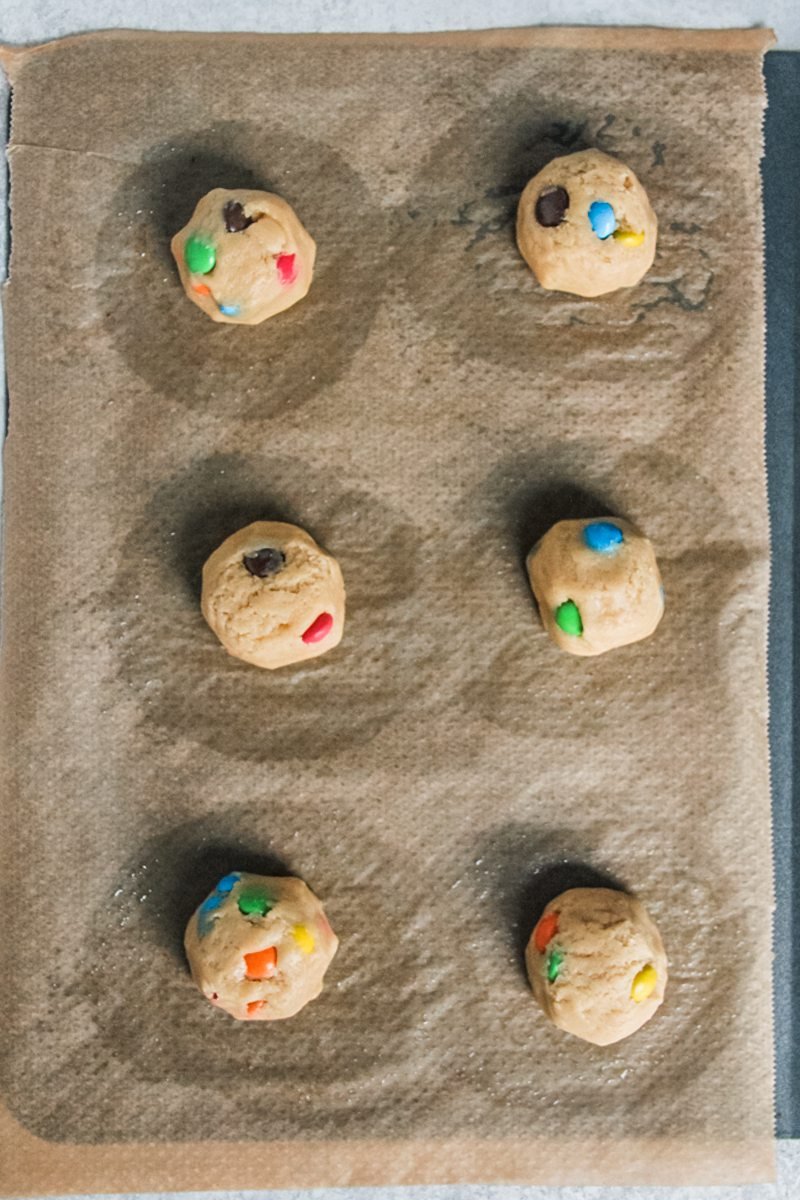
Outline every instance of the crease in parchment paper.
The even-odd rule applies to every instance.
[[[71,154],[90,159],[98,159],[122,164],[133,165],[137,161],[107,154],[102,154],[83,148],[49,145],[33,143],[24,143],[15,141],[8,149],[8,155],[11,162],[18,153],[26,150],[51,152],[57,154]]]

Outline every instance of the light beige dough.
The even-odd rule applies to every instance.
[[[522,255],[544,288],[585,297],[593,297],[636,285],[651,267],[656,253],[657,220],[644,189],[632,171],[623,163],[597,150],[587,150],[554,159],[529,181],[520,198],[517,214],[517,242]],[[537,202],[558,188],[566,190],[569,203],[559,224],[543,226],[537,218]],[[617,226],[615,232],[602,240],[593,229],[589,217],[589,209],[595,201],[609,203],[613,208]]]
[[[317,246],[288,203],[273,193],[250,190],[228,190],[217,187],[200,200],[188,224],[173,237],[171,247],[186,295],[216,322],[255,325],[291,307],[306,295],[311,284]],[[213,252],[214,264],[210,270],[191,270],[187,260],[187,244],[190,239],[198,240]],[[247,226],[232,231],[230,224]]]
[[[184,944],[193,980],[210,1002],[240,1020],[277,1020],[291,1017],[320,994],[327,969],[339,945],[320,902],[303,881],[293,877],[272,877],[236,872],[226,876],[192,916],[186,928]]]
[[[651,1018],[663,1001],[667,977],[667,961],[660,934],[642,904],[626,893],[604,888],[579,888],[568,890],[547,904],[526,949],[526,967],[535,998],[551,1021],[559,1028],[597,1045],[608,1045],[629,1036]]]
[[[551,639],[562,649],[577,656],[592,656],[644,639],[654,632],[664,613],[664,594],[652,544],[628,522],[616,517],[561,521],[553,526],[531,550],[527,559],[527,572],[544,626]],[[587,529],[598,526],[599,530],[609,527],[619,530],[623,540],[605,552],[587,546]],[[569,604],[577,609],[582,629],[580,633],[566,631],[558,623],[569,624]]]
[[[341,571],[336,560],[317,545],[310,535],[296,526],[280,522],[256,522],[230,536],[206,561],[202,575],[201,611],[209,625],[229,654],[261,668],[275,669],[319,656],[339,645],[343,632],[345,613],[345,590]],[[279,559],[274,570],[263,576],[248,570],[247,561],[258,567],[259,556]]]

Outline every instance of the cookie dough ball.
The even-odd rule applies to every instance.
[[[664,612],[664,591],[651,543],[628,522],[618,518],[567,520],[555,524],[532,549],[527,558],[528,575],[545,629],[558,647],[575,655],[592,656],[648,637],[656,628]]]
[[[321,993],[324,975],[337,950],[338,941],[317,898],[302,880],[292,877],[273,877],[235,872],[224,877],[191,917],[186,930],[184,944],[193,980],[209,1001],[239,1020],[277,1020],[293,1016]]]
[[[345,593],[341,571],[335,559],[319,547],[309,534],[294,525],[278,522],[256,522],[229,537],[209,558],[203,567],[201,609],[209,625],[230,655],[259,667],[274,669],[322,655],[339,644],[344,629]]]
[[[254,325],[290,307],[306,295],[311,283],[316,250],[316,245],[288,203],[273,193],[250,190],[228,190],[217,187],[200,200],[188,224],[172,238],[171,247],[186,295],[216,322]]]
[[[643,186],[625,164],[597,150],[587,150],[555,159],[530,180],[521,195],[517,215],[517,241],[521,253],[543,288],[591,297],[636,285],[651,267],[656,251],[657,221]]]
[[[626,893],[604,888],[577,888],[566,891],[547,905],[531,936],[526,951],[527,972],[536,999],[550,1020],[558,1027],[596,1045],[609,1045],[631,1034],[649,1020],[663,1001],[667,975],[667,962],[659,931],[640,902]]]

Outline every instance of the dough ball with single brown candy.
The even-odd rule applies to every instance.
[[[202,575],[201,611],[209,625],[229,654],[261,668],[276,669],[322,655],[339,644],[343,632],[345,612],[345,588],[338,561],[319,547],[312,537],[299,527],[281,522],[255,522],[227,538],[205,563]]]
[[[276,194],[252,190],[228,190],[217,187],[200,200],[188,224],[173,237],[171,247],[186,295],[216,322],[250,325],[258,324],[295,304],[307,294],[311,284],[317,246],[289,204]]]
[[[597,150],[587,150],[554,159],[527,183],[520,199],[517,214],[517,241],[521,253],[543,288],[589,298],[637,285],[654,262],[657,237],[657,220],[642,184],[624,163]]]
[[[533,931],[526,950],[526,967],[534,995],[547,1016],[558,1028],[597,1045],[608,1045],[627,1037],[649,1020],[662,1003],[667,979],[667,960],[659,931],[641,903],[629,894],[605,888],[576,888],[567,891],[548,903]]]
[[[544,626],[551,639],[562,649],[577,656],[593,656],[644,639],[654,632],[664,613],[664,593],[654,552],[650,541],[627,521],[616,517],[561,521],[553,526],[527,555],[527,572]]]
[[[184,944],[193,980],[209,1001],[238,1020],[276,1020],[291,1017],[321,993],[325,974],[339,944],[320,902],[304,882],[296,877],[274,877],[235,872],[224,877],[191,917],[186,930]]]

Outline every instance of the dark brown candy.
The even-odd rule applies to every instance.
[[[253,218],[247,216],[241,203],[234,200],[230,200],[223,206],[223,214],[227,231],[233,233],[242,231],[253,223]]]
[[[559,225],[563,222],[566,212],[569,207],[569,194],[563,187],[550,187],[541,192],[535,204],[535,216],[538,223],[545,227],[554,227]]]
[[[243,557],[243,563],[247,571],[252,575],[261,578],[266,578],[280,571],[285,562],[285,556],[281,551],[270,547],[265,547]]]

